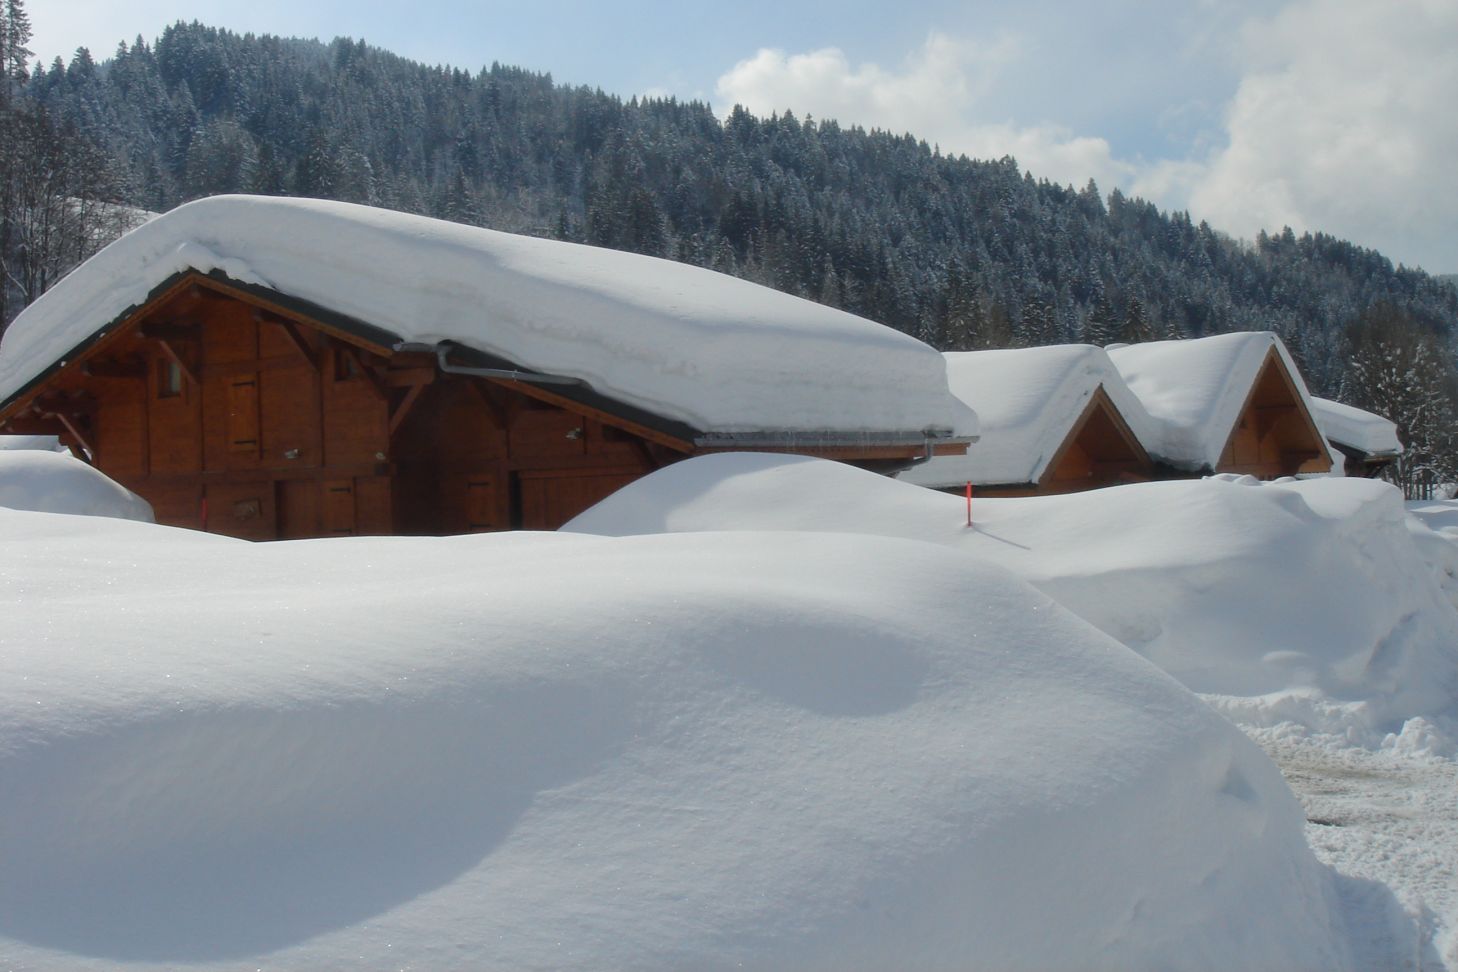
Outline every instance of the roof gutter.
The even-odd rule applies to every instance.
[[[471,366],[451,363],[448,358],[455,343],[449,340],[431,344],[420,342],[401,342],[394,345],[392,350],[398,353],[434,353],[439,369],[444,373],[482,377],[539,384],[568,385],[586,385],[582,379],[568,376],[508,369]]]
[[[813,449],[829,449],[864,446],[889,446],[923,444],[923,455],[911,460],[911,464],[920,464],[932,458],[938,444],[970,444],[978,440],[978,435],[958,436],[953,429],[946,427],[928,427],[918,432],[885,432],[839,433],[828,431],[788,432],[708,433],[695,436],[693,445],[702,448],[769,449],[804,448]]]

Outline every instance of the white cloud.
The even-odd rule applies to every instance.
[[[909,132],[950,152],[981,158],[1016,157],[1021,165],[1036,176],[1082,186],[1091,176],[1106,186],[1129,180],[1134,168],[1114,159],[1106,139],[1078,135],[1064,126],[1050,123],[1026,124],[977,118],[1003,71],[1022,55],[1020,42],[1009,34],[987,43],[933,32],[922,47],[897,71],[872,63],[852,65],[843,52],[833,47],[798,55],[764,48],[717,79],[716,100],[723,108],[737,103],[762,116],[786,110],[899,133]]]
[[[1061,66],[1028,64],[1033,47],[1008,34],[986,43],[935,33],[896,70],[872,63],[854,65],[834,47],[799,55],[764,49],[718,78],[716,103],[723,107],[739,102],[760,116],[786,110],[914,135],[951,151],[986,159],[1011,154],[1033,175],[1080,186],[1093,176],[1104,190],[1117,186],[1171,208],[1185,208],[1224,231],[1249,238],[1261,229],[1321,230],[1380,250],[1393,259],[1439,272],[1458,272],[1458,195],[1451,176],[1458,148],[1458,8],[1454,0],[1294,0],[1274,16],[1249,18],[1239,32],[1224,25],[1241,72],[1233,93],[1213,91],[1206,96],[1214,104],[1228,97],[1222,131],[1186,141],[1187,157],[1153,159],[1117,157],[1106,139],[1049,119],[1006,118],[997,106],[1014,102],[1011,86],[1030,69],[1058,72]],[[1179,104],[1148,123],[1180,124]],[[1096,71],[1083,78],[1089,86],[1101,84]],[[1082,75],[1075,64],[1061,69]]]
[[[1244,34],[1247,69],[1227,112],[1228,145],[1209,158],[1200,173],[1185,172],[1191,211],[1232,232],[1245,235],[1290,224],[1296,230],[1322,230],[1377,248],[1393,258],[1441,272],[1458,269],[1458,193],[1453,186],[1453,165],[1458,149],[1458,5],[1448,0],[1300,0],[1270,19],[1249,23]]]

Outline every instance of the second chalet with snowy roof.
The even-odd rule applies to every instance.
[[[216,197],[187,204],[138,228],[79,267],[19,316],[0,342],[0,433],[54,433],[110,476],[150,501],[160,522],[251,539],[554,528],[622,485],[678,457],[727,450],[782,451],[829,457],[888,472],[929,456],[961,453],[976,436],[976,415],[948,391],[944,357],[913,338],[861,318],[712,272],[649,257],[507,234],[343,203],[258,197]]]
[[[950,387],[980,418],[980,439],[963,455],[937,457],[899,473],[904,481],[957,492],[966,484],[990,495],[1031,495],[1077,491],[1130,482],[1221,473],[1251,474],[1263,479],[1340,470],[1340,458],[1318,427],[1316,405],[1278,336],[1265,332],[1240,332],[1195,339],[1103,348],[1073,345],[947,353]],[[1332,403],[1330,423],[1361,457],[1370,466],[1390,457],[1397,440],[1388,422]]]

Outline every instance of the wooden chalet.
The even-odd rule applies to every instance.
[[[1152,420],[1146,445],[1161,467],[1161,477],[1216,473],[1248,474],[1263,479],[1330,472],[1334,458],[1314,420],[1310,396],[1278,337],[1266,332],[1239,332],[1192,340],[1159,342],[1111,348],[1108,354]]]
[[[878,433],[816,429],[710,431],[601,391],[583,379],[533,369],[457,340],[423,340],[390,323],[366,320],[279,288],[237,279],[216,268],[174,270],[114,316],[79,321],[69,310],[60,320],[80,337],[61,354],[40,357],[28,346],[16,351],[8,334],[0,357],[38,362],[9,375],[16,389],[0,398],[0,433],[55,434],[79,456],[152,503],[158,522],[254,540],[374,534],[447,534],[508,529],[552,529],[635,478],[687,455],[747,448],[821,455],[888,472],[927,455],[963,451],[969,438],[947,428]],[[549,243],[570,260],[585,247]],[[413,230],[436,221],[400,216]],[[70,303],[88,309],[98,302],[89,294]],[[290,200],[264,201],[287,216]],[[336,215],[339,204],[314,204]],[[124,268],[126,254],[106,258]]]
[[[1404,451],[1395,423],[1379,415],[1336,401],[1312,397],[1313,415],[1318,427],[1331,445],[1343,458],[1345,475],[1352,477],[1375,478],[1381,475]]]
[[[948,491],[960,491],[970,482],[980,495],[1019,496],[1065,493],[1154,478],[1156,467],[1131,421],[1142,430],[1147,420],[1102,350],[1085,344],[1044,347],[947,353],[949,383],[954,393],[979,414],[980,438],[963,456],[939,457],[898,474],[903,480]]]

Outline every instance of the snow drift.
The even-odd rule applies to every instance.
[[[65,447],[61,446],[56,435],[16,435],[0,434],[0,452],[14,450],[37,450],[54,452],[65,451]]]
[[[1244,736],[1164,675],[1007,573],[957,552],[892,538],[756,533],[611,539],[563,534],[247,543],[156,526],[0,511],[0,860],[0,955],[24,968],[105,968],[122,961],[284,967],[638,968],[1347,968],[1395,961],[1354,946],[1340,910],[1338,878],[1314,861],[1302,838],[1303,815],[1273,766]]]
[[[1436,580],[1440,569],[1429,563],[1407,526],[1400,494],[1387,484],[1365,480],[1323,479],[1262,484],[1247,476],[1139,484],[1063,496],[974,500],[974,529],[966,529],[964,501],[823,460],[727,454],[672,465],[625,488],[567,524],[563,530],[613,535],[731,529],[845,531],[920,539],[955,547],[1009,568],[1068,608],[1141,654],[1197,692],[1225,696],[1244,721],[1290,720],[1335,731],[1365,734],[1372,746],[1414,716],[1451,718],[1458,695],[1458,615]]]
[[[37,512],[66,513],[113,517],[150,522],[154,519],[150,504],[89,465],[66,454],[37,450],[44,445],[37,443],[38,449],[0,449],[0,507]]]

